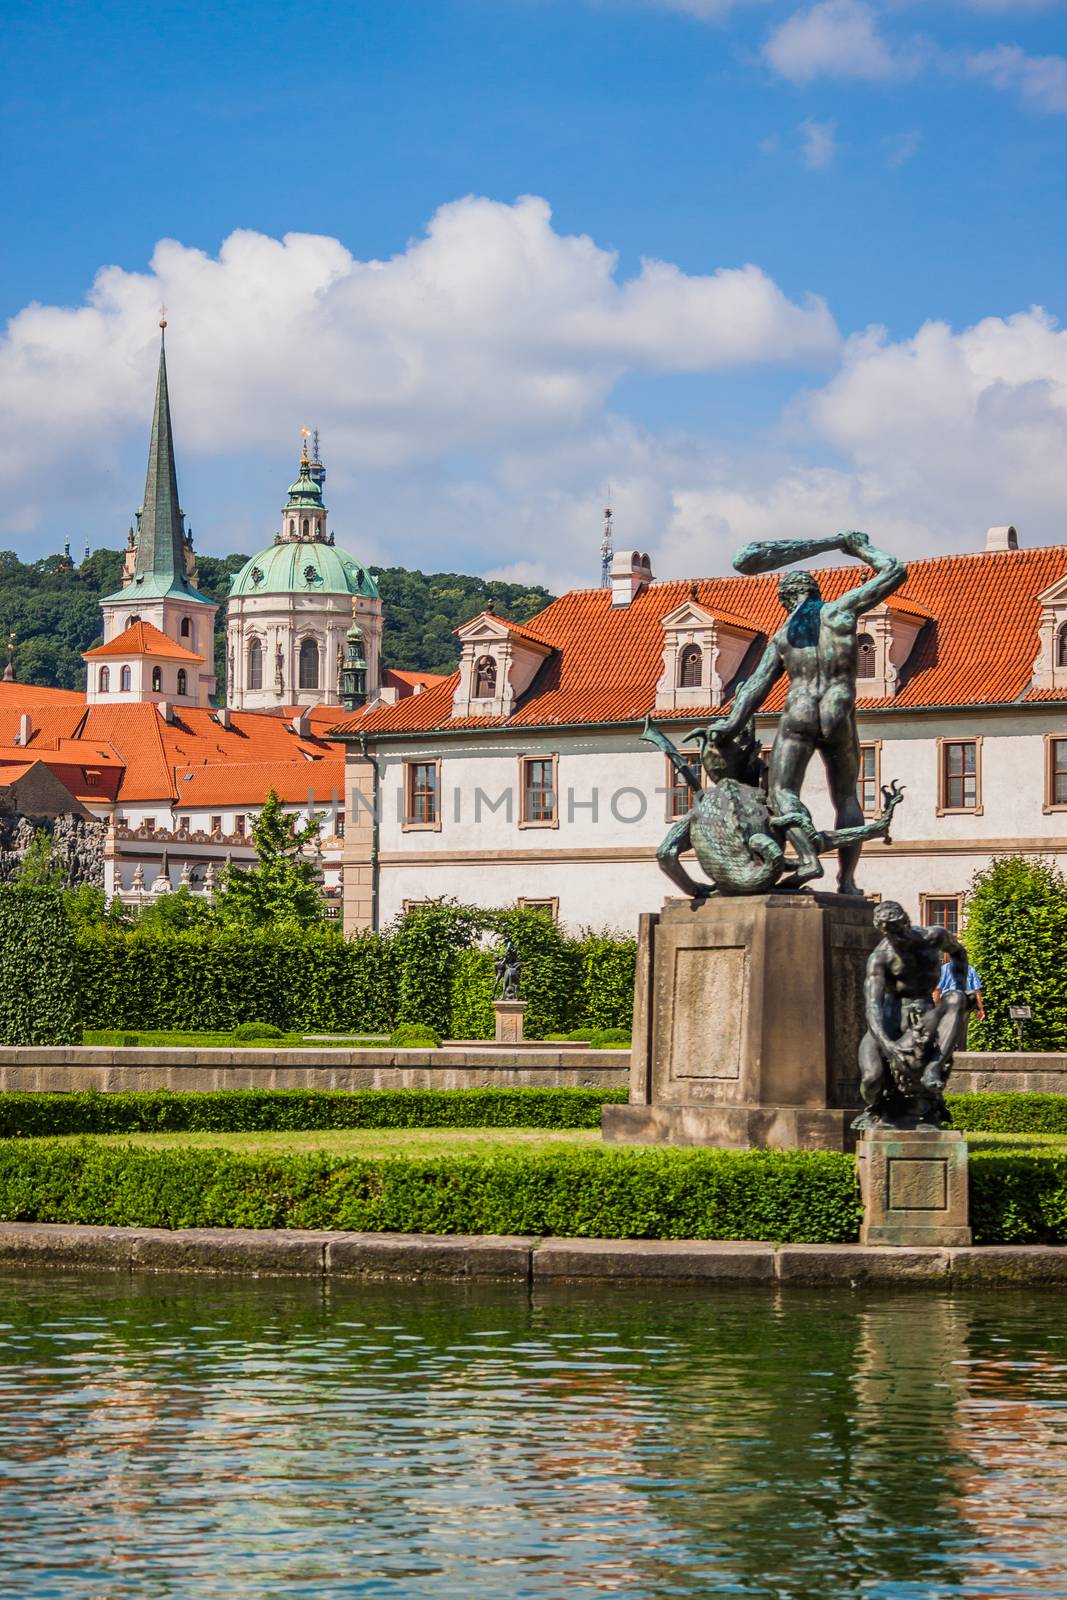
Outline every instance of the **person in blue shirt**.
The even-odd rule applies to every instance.
[[[966,991],[969,1003],[968,1010],[974,1009],[980,1022],[985,1020],[981,980],[976,968],[972,965],[968,965],[966,981]],[[938,986],[934,993],[935,1001],[940,999],[941,994],[958,990],[960,986],[953,971],[951,962],[945,961],[942,966]]]

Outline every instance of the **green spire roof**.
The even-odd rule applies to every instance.
[[[309,508],[323,509],[322,491],[320,485],[311,476],[311,463],[307,459],[306,448],[301,461],[299,478],[289,487],[289,497],[284,510]]]
[[[138,516],[138,532],[133,583],[105,599],[145,597],[159,598],[173,593],[193,602],[213,604],[208,597],[201,594],[188,582],[185,571],[185,539],[184,520],[178,497],[165,353],[165,334],[161,331],[160,355],[143,506]]]

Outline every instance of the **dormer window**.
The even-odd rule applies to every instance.
[[[678,684],[679,688],[700,688],[702,681],[703,652],[698,645],[691,644],[684,647],[679,657]]]
[[[496,696],[497,674],[496,664],[491,656],[483,655],[476,661],[473,693],[472,698],[480,700],[492,699]]]
[[[664,635],[662,674],[656,687],[655,709],[662,711],[719,706],[724,699],[726,687],[734,678],[757,631],[737,619],[717,617],[699,603],[695,587],[685,601],[660,619]]]
[[[857,680],[873,679],[877,677],[877,656],[875,641],[869,633],[863,633],[858,636],[857,645]]]
[[[1067,623],[1063,623],[1059,628],[1057,632],[1056,657],[1056,664],[1058,668],[1067,668]]]

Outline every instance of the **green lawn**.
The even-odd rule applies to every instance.
[[[287,1132],[180,1132],[67,1135],[62,1142],[73,1143],[87,1139],[100,1146],[129,1146],[154,1149],[196,1148],[226,1149],[241,1154],[286,1154],[322,1152],[334,1155],[366,1158],[477,1154],[551,1147],[600,1145],[598,1129],[495,1128],[463,1128],[306,1130]]]
[[[82,1044],[89,1046],[140,1048],[162,1048],[185,1047],[199,1049],[291,1049],[316,1050],[326,1048],[361,1049],[389,1048],[388,1038],[345,1036],[313,1037],[300,1034],[286,1034],[276,1039],[243,1040],[235,1038],[232,1033],[182,1031],[93,1030],[85,1029]]]
[[[154,1149],[196,1148],[227,1149],[240,1154],[284,1154],[319,1151],[334,1155],[368,1158],[479,1154],[558,1147],[596,1147],[602,1143],[599,1129],[499,1127],[471,1128],[369,1128],[243,1132],[213,1131],[143,1132],[67,1135],[66,1140],[90,1139],[102,1146],[129,1146]],[[976,1150],[1013,1151],[1067,1149],[1067,1135],[970,1133],[966,1142]]]

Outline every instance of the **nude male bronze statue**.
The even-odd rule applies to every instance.
[[[833,601],[824,601],[814,575],[804,570],[783,575],[777,590],[788,617],[769,642],[754,672],[739,688],[728,716],[708,728],[715,741],[733,740],[764,702],[783,672],[789,679],[785,703],[771,748],[767,798],[772,816],[807,818],[790,824],[784,832],[797,857],[796,871],[776,887],[790,890],[822,875],[816,832],[799,794],[812,756],[817,750],[823,762],[835,815],[835,830],[862,830],[863,814],[857,794],[860,755],[855,716],[859,618],[899,588],[908,574],[901,560],[873,546],[863,532],[844,532],[827,538],[765,541],[745,545],[734,558],[734,567],[746,574],[762,573],[833,550],[850,554],[873,568],[873,576]],[[839,843],[839,893],[863,896],[854,879],[863,840],[853,834]]]
[[[964,945],[944,927],[914,927],[904,909],[892,900],[877,905],[873,921],[882,938],[868,959],[864,991],[867,1030],[859,1046],[860,1088],[864,1110],[852,1125],[858,1131],[880,1126],[939,1127],[947,1120],[944,1091],[955,1050],[962,1037],[967,1015],[966,983],[968,960]],[[960,989],[941,993],[936,1003],[933,998],[946,953],[957,975]]]

